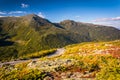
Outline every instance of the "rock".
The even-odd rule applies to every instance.
[[[48,76],[47,76],[42,80],[54,80],[52,77]]]
[[[34,64],[38,61],[32,61],[32,64]]]
[[[62,79],[68,78],[66,76],[66,73],[61,73],[61,75],[60,75]]]
[[[71,72],[67,72],[66,76],[68,77],[66,78],[70,78],[73,74]]]
[[[71,63],[71,60],[67,60],[66,63],[66,64]]]
[[[85,74],[89,74],[90,72],[89,71],[85,71]]]
[[[84,75],[82,73],[78,72],[74,72],[72,76],[70,77],[73,78],[80,78]]]
[[[37,61],[33,61],[31,62],[26,66],[30,68],[35,68],[37,64]]]

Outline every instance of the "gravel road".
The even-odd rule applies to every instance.
[[[4,63],[0,62],[0,67],[1,67],[6,64],[15,65],[16,64],[25,62],[30,61],[36,61],[40,58],[33,58],[35,59],[22,60],[13,61],[7,62],[2,62]],[[56,49],[58,50],[54,53],[46,56],[50,58],[51,57],[62,55],[65,51],[65,49],[63,48],[58,48],[60,49]]]

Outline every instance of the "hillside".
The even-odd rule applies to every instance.
[[[120,30],[117,29],[112,27],[103,26],[91,24],[86,23],[82,23],[69,20],[66,20],[59,23],[53,23],[46,19],[40,17],[34,14],[32,14],[28,15],[19,17],[1,17],[0,20],[0,60],[9,60],[19,58],[26,55],[39,52],[42,50],[46,50],[56,48],[62,47],[69,44],[85,42],[96,41],[107,41],[120,39]]]
[[[38,59],[35,61],[31,61],[31,60],[26,62],[14,65],[9,64],[3,65],[0,69],[0,79],[5,80],[18,79],[22,80],[27,79],[25,80],[31,79],[35,79],[35,80],[39,79],[44,80],[78,80],[76,79],[81,80],[120,80],[120,40],[114,40],[116,41],[100,42],[86,42],[78,44],[69,45],[65,47],[65,51],[62,55],[53,57],[46,57]]]
[[[61,22],[60,21],[60,25],[64,27],[66,30],[76,33],[80,35],[82,35],[86,36],[86,38],[92,41],[102,41],[111,40],[120,39],[120,33],[119,35],[120,31],[120,30],[117,29],[110,26],[96,25],[88,23],[77,22],[70,20],[65,20]]]

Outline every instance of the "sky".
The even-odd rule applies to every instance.
[[[30,14],[36,14],[53,22],[59,22],[67,19],[72,20],[74,20],[80,22],[92,23],[97,24],[113,26],[120,29],[120,0],[0,0],[0,17],[7,16],[20,16]]]

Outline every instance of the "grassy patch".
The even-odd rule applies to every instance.
[[[48,55],[52,54],[56,52],[56,49],[52,49],[48,50],[45,50],[38,52],[33,53],[24,55],[20,57],[20,59],[24,59],[37,58],[44,57]]]

